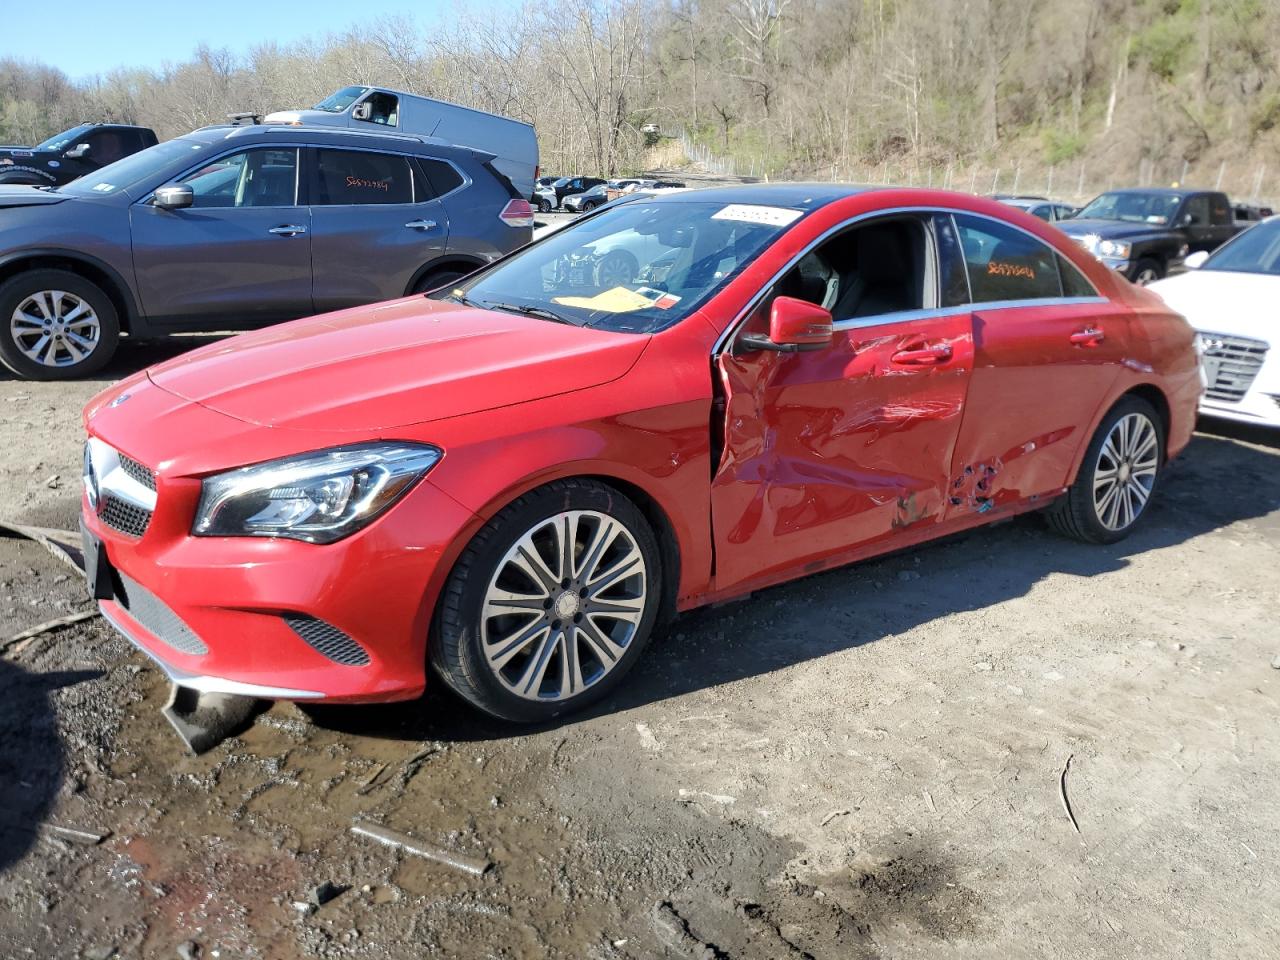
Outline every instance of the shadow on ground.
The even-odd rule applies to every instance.
[[[1259,519],[1280,539],[1280,435],[1208,421],[1203,427],[1224,432],[1222,436],[1200,433],[1165,476],[1149,516],[1131,538],[1110,546],[1085,545],[1052,534],[1036,514],[973,531],[899,554],[820,574],[758,593],[731,605],[692,611],[656,633],[647,652],[618,691],[589,710],[541,728],[517,728],[481,716],[435,681],[422,699],[406,703],[362,708],[311,706],[307,711],[318,725],[355,734],[407,740],[488,740],[544,730],[781,669],[904,632],[948,614],[982,609],[1023,595],[1052,573],[1088,578],[1122,569],[1136,556],[1168,547],[1229,525]],[[851,594],[861,599],[851,612],[833,612],[822,599]],[[956,570],[973,572],[971,576],[950,576]]]

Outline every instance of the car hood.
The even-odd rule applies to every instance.
[[[232,337],[152,368],[148,374],[153,384],[179,397],[240,420],[269,427],[334,431],[375,431],[450,418],[572,392],[607,383],[627,373],[643,351],[649,337],[592,330],[513,314],[477,309],[417,296],[302,320]]]
[[[0,207],[15,207],[58,204],[67,201],[71,197],[50,192],[35,186],[15,185],[0,185]]]
[[[1167,226],[1161,225],[1097,219],[1082,219],[1070,218],[1057,224],[1061,230],[1073,237],[1080,237],[1091,234],[1103,239],[1123,239],[1131,237],[1148,236],[1159,233],[1173,232]]]
[[[1276,318],[1274,306],[1280,298],[1280,276],[1212,270],[1195,270],[1148,285],[1147,289],[1157,294],[1173,309],[1187,318],[1188,322],[1197,330],[1260,339],[1274,345],[1280,343],[1280,321]]]

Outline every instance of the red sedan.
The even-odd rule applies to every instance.
[[[1051,226],[997,202],[933,191],[818,185],[754,186],[682,193],[615,204],[478,272],[450,289],[277,326],[200,349],[114,385],[88,405],[84,520],[90,581],[105,616],[183,687],[267,697],[362,702],[413,698],[423,690],[429,669],[478,708],[508,719],[534,722],[590,703],[621,682],[656,628],[677,612],[1036,509],[1061,533],[1099,544],[1121,539],[1144,517],[1166,464],[1189,440],[1202,385],[1191,327],[1152,295],[1115,276]]]

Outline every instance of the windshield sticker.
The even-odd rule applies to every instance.
[[[711,219],[726,220],[776,226],[786,226],[792,223],[802,215],[801,211],[769,206],[741,204],[731,204],[712,215]]]
[[[622,286],[618,286],[591,297],[580,297],[570,296],[553,298],[552,303],[594,311],[617,313],[631,312],[649,308],[655,305],[655,299]],[[655,295],[661,292],[640,288]]]

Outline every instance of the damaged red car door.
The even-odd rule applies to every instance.
[[[959,242],[941,244],[943,256],[962,255],[973,299],[974,367],[955,457],[949,515],[988,511],[1033,497],[1056,494],[1069,482],[1074,462],[1121,371],[1128,344],[1129,311],[1123,305],[1102,297],[1079,271],[1040,240],[1008,224],[977,215],[956,212],[952,226]]]
[[[970,312],[966,304],[941,305],[932,224],[915,214],[855,223],[809,251],[764,292],[717,358],[725,401],[722,453],[711,491],[717,589],[750,588],[808,563],[815,570],[912,527],[937,524],[945,514],[953,452],[960,427],[973,356]],[[784,295],[810,301],[833,312],[834,339],[821,350],[791,353],[754,349],[743,339],[768,329],[768,310],[774,298]]]

